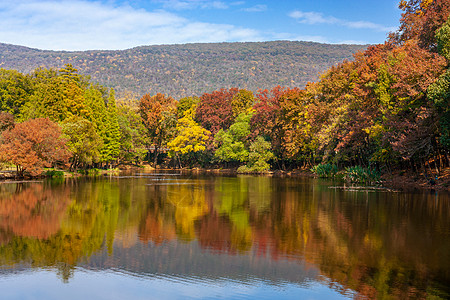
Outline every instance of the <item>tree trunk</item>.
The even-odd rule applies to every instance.
[[[181,161],[178,155],[179,154],[176,155],[178,162],[180,170],[181,169],[182,169]]]
[[[154,165],[155,169],[157,167],[158,155],[158,148],[159,147],[155,146],[154,155]]]

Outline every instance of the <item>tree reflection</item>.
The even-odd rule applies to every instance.
[[[4,185],[0,185],[0,231],[4,233],[3,236],[8,236],[10,232],[12,235],[24,237],[33,237],[43,239],[47,238],[56,233],[60,228],[60,222],[63,214],[69,202],[67,191],[58,189],[54,190],[44,188],[42,184],[20,183],[12,186]]]
[[[266,256],[275,261],[281,258],[300,263],[306,262],[319,268],[326,284],[333,286],[337,283],[341,288],[357,291],[359,296],[371,298],[407,297],[424,298],[433,296],[448,297],[450,277],[450,199],[432,194],[412,194],[331,189],[324,185],[314,184],[308,179],[279,179],[267,177],[242,176],[237,178],[221,177],[204,179],[174,180],[161,184],[144,178],[131,181],[114,179],[108,180],[78,180],[52,186],[47,183],[0,185],[0,261],[2,265],[28,264],[34,267],[55,267],[64,281],[69,280],[75,267],[82,262],[89,263],[91,255],[102,253],[103,249],[111,256],[116,248],[133,250],[137,244],[166,248],[169,241],[174,248],[180,240],[184,243],[195,241],[206,251],[237,256]],[[162,258],[167,250],[161,250],[159,259],[176,266],[173,260],[184,259],[175,248],[176,257]],[[131,268],[143,270],[148,262],[133,260]],[[194,260],[196,253],[190,253],[190,259]]]

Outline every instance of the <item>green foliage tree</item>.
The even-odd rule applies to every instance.
[[[439,28],[436,32],[437,48],[438,52],[448,60],[450,61],[450,17],[449,17],[442,27]]]
[[[219,130],[215,137],[215,141],[219,146],[215,152],[215,156],[221,161],[232,162],[230,161],[244,162],[248,160],[249,153],[247,149],[247,139],[250,134],[250,121],[254,113],[251,109],[250,111],[244,112],[238,115],[234,123],[230,126],[228,130],[224,131],[223,129]]]
[[[6,70],[2,68],[0,70],[0,111],[8,112],[19,118],[22,107],[28,100],[32,92],[33,87],[29,76],[24,75],[14,70]]]
[[[62,131],[65,136],[67,148],[72,153],[70,170],[81,166],[85,168],[90,165],[100,162],[100,151],[103,146],[103,141],[97,133],[95,126],[92,122],[78,116],[74,116],[67,119],[62,123]]]
[[[38,69],[33,72],[31,76],[31,80],[33,85],[33,92],[24,106],[21,113],[21,119],[24,120],[31,118],[38,118],[47,117],[56,122],[60,122],[67,118],[71,117],[75,115],[86,117],[89,115],[89,110],[85,103],[84,92],[88,84],[87,79],[77,74],[77,70],[70,65],[66,65],[64,68],[57,71],[50,69]]]
[[[123,161],[128,161],[137,163],[142,161],[147,153],[146,144],[147,144],[146,137],[146,129],[137,110],[127,105],[118,105],[118,121],[120,128],[121,135],[120,146],[120,159]]]
[[[105,127],[104,132],[103,147],[101,151],[102,161],[107,162],[115,161],[119,158],[120,150],[120,145],[121,133],[119,124],[118,119],[117,109],[115,101],[115,92],[111,89],[108,99],[106,114]]]
[[[270,150],[271,147],[270,142],[265,141],[265,139],[261,136],[257,136],[255,140],[251,143],[250,148],[248,160],[247,164],[238,168],[238,173],[259,173],[268,171],[270,168],[270,164],[267,162],[274,158],[273,154]]]
[[[439,115],[440,131],[440,140],[442,144],[446,149],[450,149],[450,70],[448,70],[438,78],[433,84],[429,86],[428,91],[428,97],[434,104]]]
[[[48,118],[55,122],[63,121],[67,116],[67,108],[64,96],[64,86],[60,77],[58,77],[57,71],[50,69],[43,69],[41,68],[34,71],[31,76],[34,85],[33,92],[29,99],[22,108],[21,113],[21,121],[34,118]]]

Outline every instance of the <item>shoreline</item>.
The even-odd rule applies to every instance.
[[[189,173],[219,175],[228,175],[233,176],[240,175],[281,177],[288,177],[292,178],[299,177],[313,177],[318,178],[312,172],[306,169],[299,169],[286,171],[280,170],[275,170],[262,173],[246,173],[238,174],[236,169],[218,169],[186,168],[178,169],[172,168],[154,168],[148,165],[140,167],[120,166],[118,168],[110,170],[99,170],[95,175],[89,175],[72,172],[62,171],[64,175],[59,178],[75,178],[87,176],[108,176],[119,172],[136,171],[154,171],[163,170],[180,171],[183,173]],[[382,180],[378,186],[386,188],[404,191],[425,190],[450,192],[450,168],[445,168],[437,178],[431,182],[422,174],[407,174],[403,171],[396,171],[391,174],[384,174],[381,176]],[[17,177],[14,171],[0,171],[0,183],[9,183],[38,182],[45,179],[50,177],[43,174],[36,176]]]
[[[434,184],[429,183],[427,179],[422,174],[406,175],[401,175],[402,171],[397,171],[390,174],[384,174],[381,176],[382,180],[380,186],[390,189],[405,191],[422,190],[450,192],[450,168],[446,168],[441,174],[438,179]],[[310,171],[305,169],[300,169],[287,171],[279,170],[270,171],[266,173],[248,173],[238,174],[236,169],[205,169],[195,168],[193,169],[169,169],[172,170],[179,170],[191,173],[193,172],[197,173],[235,175],[253,175],[260,176],[283,177],[289,177],[293,178],[298,177],[310,177],[319,178]],[[346,183],[343,180],[339,182]]]

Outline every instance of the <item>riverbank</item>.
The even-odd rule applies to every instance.
[[[423,190],[450,191],[450,168],[445,168],[438,176],[437,174],[425,175],[421,173],[417,174],[411,174],[404,171],[395,171],[389,174],[382,174],[381,179],[380,186],[398,190]],[[121,172],[126,171],[133,171],[146,172],[158,170],[163,170],[180,171],[184,173],[189,173],[233,176],[238,174],[236,169],[218,169],[186,168],[180,169],[154,168],[149,165],[135,166],[124,165],[114,169],[104,170],[94,169],[84,174],[73,172],[61,171],[57,177],[64,178],[70,178],[86,176],[101,176],[116,175]],[[275,177],[316,177],[309,169],[298,169],[289,171],[276,170],[254,175],[270,176]],[[13,180],[31,180],[52,177],[44,174],[37,176],[18,177],[15,171],[8,170],[6,171],[0,171],[0,181]]]
[[[386,174],[381,175],[381,180],[379,185],[388,188],[398,190],[425,190],[450,191],[450,168],[445,168],[439,175],[435,174],[427,175],[426,176],[422,173],[416,174],[412,174],[401,170]],[[265,173],[255,174],[256,175],[279,177],[316,177],[316,175],[307,169],[297,169],[295,170],[287,171],[279,170],[269,171]],[[204,174],[227,175],[236,175],[238,174],[236,169],[208,169],[194,168],[192,169],[184,168],[182,169],[170,169],[173,170],[177,170],[191,173]]]
[[[450,168],[445,168],[447,169],[442,170],[439,175],[434,173],[426,175],[422,173],[418,174],[410,174],[403,171],[395,171],[390,174],[386,174],[382,175],[383,185],[393,188],[398,189],[404,190],[419,189],[424,189],[440,191],[450,191]]]

